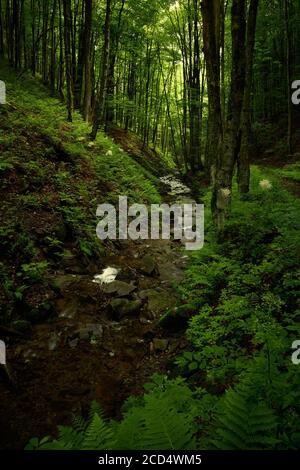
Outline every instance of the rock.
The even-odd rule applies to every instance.
[[[57,349],[59,342],[59,337],[56,333],[52,333],[48,342],[48,347],[49,351],[53,351]]]
[[[160,280],[162,281],[175,282],[182,282],[185,276],[184,271],[180,269],[170,262],[165,262],[167,263],[160,263],[158,267]]]
[[[163,352],[167,350],[169,343],[169,341],[165,339],[162,339],[154,338],[151,344],[152,344],[151,349],[154,352]]]
[[[132,292],[136,290],[136,286],[126,283],[122,281],[114,281],[113,283],[105,285],[103,289],[104,293],[109,294],[117,294],[119,298],[120,297],[124,297],[130,295]]]
[[[78,337],[79,335],[80,340],[84,340],[88,341],[92,339],[96,339],[94,340],[99,341],[103,338],[103,329],[102,325],[98,324],[88,324],[83,328],[77,331]]]
[[[143,273],[150,276],[156,271],[156,265],[155,261],[151,255],[145,255],[140,262],[140,268]]]
[[[63,297],[65,303],[68,302],[72,304],[77,303],[79,306],[79,301],[75,299],[78,297],[82,299],[90,299],[95,300],[99,292],[99,287],[91,280],[89,276],[69,274],[70,275],[64,275],[58,276],[49,280],[53,289]],[[60,305],[57,305],[57,309],[60,311],[65,309],[67,305],[64,307]]]
[[[58,299],[55,304],[57,313],[59,318],[73,319],[76,315],[78,311],[79,307],[78,299],[77,301],[76,298],[69,298],[65,297],[67,298]]]
[[[90,278],[83,276],[79,282],[74,285],[74,289],[73,293],[77,295],[80,299],[84,300],[88,300],[92,299],[94,301],[96,300],[99,293],[99,288]]]
[[[79,341],[79,338],[75,338],[74,340],[70,340],[69,343],[69,347],[70,345],[71,349],[75,349],[78,345]]]
[[[159,291],[151,291],[149,295],[148,296],[148,308],[151,312],[155,313],[159,313],[166,310],[170,305],[172,301],[172,297],[171,297],[169,292]]]
[[[143,300],[148,300],[148,310],[154,314],[165,313],[165,311],[176,304],[176,296],[174,292],[169,290],[159,289],[150,289],[143,291],[139,292],[139,297]]]
[[[65,275],[62,275],[54,277],[50,279],[49,280],[50,285],[54,289],[59,292],[62,292],[70,288],[74,283],[78,281],[81,277],[73,274],[69,274]]]
[[[123,317],[135,315],[140,311],[142,304],[143,303],[139,300],[133,301],[126,299],[113,299],[111,302],[111,306],[114,313],[118,319],[122,319]]]

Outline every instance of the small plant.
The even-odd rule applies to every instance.
[[[104,418],[103,413],[99,406],[93,402],[87,421],[81,418],[75,418],[72,427],[59,427],[59,436],[56,441],[48,437],[40,441],[35,438],[30,440],[25,450],[110,450],[138,450],[142,449],[149,450],[167,450],[196,449],[195,435],[196,429],[195,421],[197,414],[197,406],[192,393],[182,380],[170,381],[163,377],[156,375],[151,383],[146,386],[147,392],[141,399],[130,399],[126,405],[122,422],[109,421]]]
[[[187,371],[192,373],[205,368],[206,364],[206,362],[204,358],[203,357],[202,353],[198,352],[194,352],[186,351],[180,356],[175,360],[175,363],[180,369],[183,372]]]
[[[46,270],[48,266],[48,262],[44,261],[40,262],[35,262],[27,264],[23,264],[22,267],[22,273],[19,273],[18,276],[23,278],[28,281],[33,282],[38,282],[43,280],[43,277]]]

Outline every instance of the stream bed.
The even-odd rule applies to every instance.
[[[56,303],[57,316],[46,323],[34,325],[29,335],[14,342],[8,351],[8,360],[14,382],[13,387],[0,381],[1,402],[0,407],[0,439],[2,448],[23,448],[31,436],[41,437],[55,433],[58,424],[68,425],[73,416],[86,413],[92,400],[96,400],[103,408],[108,417],[120,418],[122,404],[126,398],[143,392],[143,386],[154,373],[168,374],[175,358],[187,345],[184,333],[185,319],[177,318],[176,313],[181,301],[173,283],[182,283],[188,258],[181,242],[169,240],[148,240],[130,241],[121,241],[106,259],[101,261],[98,273],[93,277],[87,274],[72,274],[65,272],[54,276],[53,280],[59,293]],[[183,197],[190,197],[190,190],[172,175],[161,179],[165,189],[167,202],[174,202]],[[169,316],[163,325],[160,320],[167,312]]]

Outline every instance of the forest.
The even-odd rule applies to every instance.
[[[300,450],[300,125],[300,0],[0,0],[0,319],[0,450],[47,450],[148,451],[273,451]],[[152,206],[169,211],[163,236],[143,236],[142,223],[136,223],[137,235],[122,236],[121,201],[127,198],[130,216]],[[115,237],[100,237],[99,220],[110,206],[119,216]],[[186,248],[204,207],[204,232],[197,250]],[[193,219],[178,217],[190,208]]]

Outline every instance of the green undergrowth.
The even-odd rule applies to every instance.
[[[271,409],[278,419],[278,425],[272,437],[282,436],[276,443],[274,439],[271,447],[293,447],[294,440],[298,442],[300,429],[296,418],[299,412],[299,393],[296,388],[300,378],[297,366],[292,363],[292,343],[300,338],[300,273],[299,269],[300,253],[300,223],[299,219],[300,201],[281,187],[278,178],[270,179],[271,189],[263,189],[265,177],[262,171],[253,166],[250,193],[240,197],[235,186],[233,192],[232,215],[221,233],[216,234],[212,228],[209,213],[206,222],[206,242],[202,251],[192,254],[185,282],[179,289],[183,299],[194,312],[187,331],[191,349],[177,359],[177,368],[194,384],[201,383],[210,394],[222,397],[224,391],[232,388],[238,391],[245,378],[255,374],[255,381],[248,397],[253,406],[257,400]]]
[[[1,298],[0,321],[7,323],[19,319],[19,311],[30,321],[48,318],[52,311],[54,295],[47,280],[54,272],[89,273],[93,264],[99,266],[106,252],[110,250],[110,244],[100,242],[96,236],[96,208],[101,203],[117,204],[119,195],[127,195],[130,203],[160,203],[157,179],[125,152],[108,137],[100,131],[96,142],[91,142],[89,136],[91,129],[75,111],[72,124],[66,121],[66,108],[58,99],[50,97],[48,92],[39,81],[25,74],[18,77],[6,64],[1,64],[0,79],[6,82],[8,103],[0,108],[0,191],[1,195],[0,262]]]
[[[283,169],[279,170],[279,175],[285,178],[290,179],[297,182],[300,182],[300,163],[299,161],[297,162],[292,164],[286,165]]]
[[[300,383],[299,366],[292,363],[292,343],[300,338],[299,281],[299,259],[300,255],[299,220],[300,201],[285,190],[274,180],[270,189],[263,189],[260,184],[265,178],[261,170],[254,167],[252,171],[251,192],[241,197],[234,186],[232,214],[221,233],[216,233],[212,226],[209,211],[209,192],[205,195],[206,209],[206,241],[204,249],[191,255],[186,280],[179,288],[183,303],[194,312],[187,330],[189,348],[176,359],[174,379],[155,376],[142,397],[130,398],[123,408],[123,419],[119,422],[108,421],[101,411],[93,408],[87,419],[75,419],[71,428],[60,428],[58,438],[33,439],[28,445],[29,449],[215,449],[233,450],[299,449],[300,443]]]

